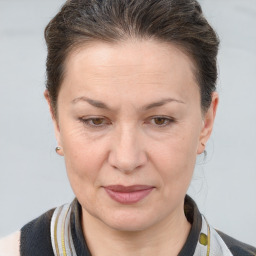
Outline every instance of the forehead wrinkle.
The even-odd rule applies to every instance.
[[[88,97],[81,96],[72,100],[72,104],[75,104],[79,102],[86,102],[93,106],[97,108],[104,109],[111,111],[112,110],[117,111],[110,107],[105,103],[104,102],[88,98]],[[145,111],[146,111],[153,108],[160,107],[168,103],[173,102],[184,104],[186,103],[182,101],[177,99],[171,98],[165,98],[158,101],[150,103],[140,107],[138,109],[140,112]]]

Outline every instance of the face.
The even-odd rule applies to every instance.
[[[54,118],[56,138],[61,149],[59,153],[64,156],[68,175],[73,190],[83,209],[83,213],[114,229],[121,230],[143,230],[159,224],[169,219],[174,219],[183,214],[183,208],[184,198],[192,177],[197,154],[202,153],[206,142],[210,135],[218,99],[217,94],[213,94],[213,103],[209,110],[204,116],[201,111],[199,88],[193,74],[193,64],[189,57],[173,45],[149,41],[129,41],[114,45],[97,42],[73,52],[66,61],[66,74],[58,96],[58,121]]]

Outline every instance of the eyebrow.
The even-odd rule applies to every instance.
[[[72,104],[75,104],[82,101],[82,102],[86,102],[93,106],[97,108],[109,110],[111,110],[111,109],[108,105],[101,101],[95,100],[87,97],[81,96],[83,97],[74,98],[76,99],[72,100]],[[175,102],[183,104],[185,104],[186,103],[182,101],[177,99],[171,98],[164,98],[159,101],[148,104],[141,107],[140,110],[145,111],[154,108],[162,106],[170,102]]]

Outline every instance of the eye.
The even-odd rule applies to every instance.
[[[154,124],[156,124],[156,126],[161,127],[159,128],[167,126],[174,122],[174,119],[172,118],[161,116],[155,116],[157,117],[152,117],[154,118],[150,119],[154,121]]]
[[[81,118],[79,119],[81,122],[87,126],[88,126],[92,128],[100,128],[104,127],[107,123],[105,119],[106,118],[96,117],[94,118],[87,118],[89,119]]]
[[[82,123],[90,128],[103,128],[107,125],[109,124],[105,118],[101,117],[96,117],[92,118],[79,118],[79,119]],[[150,122],[154,125],[159,128],[162,128],[167,126],[176,121],[173,118],[161,116],[155,116],[150,119]]]

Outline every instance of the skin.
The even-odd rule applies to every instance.
[[[57,152],[64,157],[71,186],[82,207],[82,222],[84,235],[93,256],[118,255],[177,255],[184,244],[191,228],[184,214],[184,198],[192,178],[197,154],[201,154],[212,130],[219,96],[215,91],[212,95],[212,104],[206,113],[201,112],[199,87],[193,73],[194,68],[192,60],[174,45],[151,40],[131,40],[116,44],[109,44],[98,42],[80,48],[69,55],[66,64],[66,74],[59,93],[57,105],[58,117],[54,116],[47,91],[44,92],[52,114],[58,144],[61,149]],[[125,205],[117,202],[110,198],[103,187],[118,184],[126,186],[140,184],[155,187],[149,195],[137,203]],[[110,109],[97,108],[88,103],[85,98],[104,102]],[[172,98],[170,102],[148,109],[142,107],[167,98]],[[91,126],[81,121],[90,118],[101,118],[88,122]]]
[[[9,256],[19,256],[20,254],[20,231],[18,231],[8,236],[1,239],[0,240],[0,255]]]

